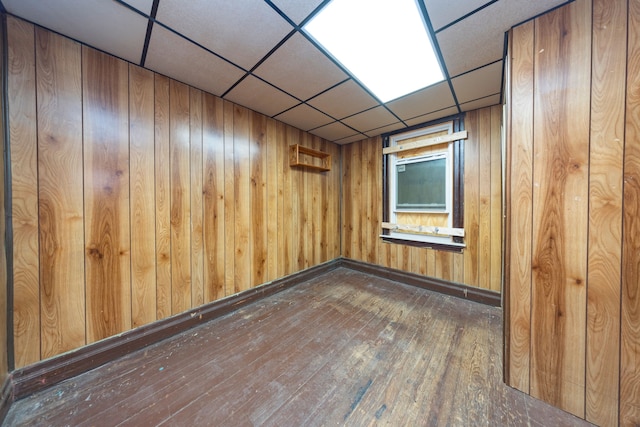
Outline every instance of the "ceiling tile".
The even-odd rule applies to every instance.
[[[303,36],[297,32],[254,71],[255,74],[302,100],[306,100],[347,78],[347,75]]]
[[[388,108],[404,120],[409,119],[456,105],[453,96],[447,82],[441,82],[391,102],[387,104]]]
[[[276,119],[305,131],[319,127],[329,123],[333,121],[333,119],[305,104],[302,104],[274,117],[277,118]]]
[[[81,1],[73,0],[3,0],[2,3],[8,12],[55,31],[126,60],[139,64],[143,50],[148,20],[137,13],[113,1],[93,0],[85,0]]]
[[[124,0],[124,2],[144,13],[147,15],[150,15],[152,10],[153,0]]]
[[[404,122],[409,126],[413,126],[419,124],[425,123],[445,117],[453,115],[458,113],[458,108],[454,106],[424,115],[413,118]]]
[[[386,108],[380,106],[341,120],[346,124],[362,132],[397,122],[397,118],[392,115]]]
[[[340,119],[363,111],[375,106],[379,103],[356,83],[352,80],[349,80],[312,99],[308,103],[336,119]]]
[[[335,122],[330,124],[329,124],[313,130],[311,133],[321,137],[330,141],[333,141],[347,137],[353,136],[359,133],[339,122]]]
[[[155,71],[219,96],[227,90],[244,75],[243,71],[213,55],[173,33],[158,25],[154,25],[152,33],[145,66]]]
[[[565,0],[500,0],[458,23],[438,33],[437,38],[449,75],[453,77],[465,72],[498,60],[503,57],[504,43],[504,34],[512,26],[566,2]]]
[[[477,109],[491,106],[496,105],[500,103],[500,94],[494,95],[479,99],[466,103],[460,105],[462,111],[471,111]]]
[[[405,128],[406,126],[400,122],[395,123],[375,129],[365,132],[365,133],[368,137],[372,137],[380,135],[383,133],[395,131],[396,130]]]
[[[272,0],[273,3],[295,23],[299,24],[306,18],[321,4],[323,0],[308,0],[304,1],[296,0]]]
[[[467,0],[453,3],[451,0],[425,0],[425,3],[430,20],[435,31],[451,23],[478,8],[490,2],[490,0]]]
[[[456,78],[452,79],[452,83],[459,103],[464,103],[501,92],[502,76],[502,67],[503,61],[486,66],[468,73]]]
[[[157,20],[247,70],[254,66],[278,43],[294,28],[262,0],[193,0],[184,2],[176,1],[160,1],[156,16]]]
[[[340,145],[343,145],[363,140],[367,138],[367,136],[362,134],[358,134],[349,137],[334,141],[336,143]]]
[[[272,116],[290,108],[299,103],[296,99],[253,76],[248,76],[225,96],[225,99],[252,109],[268,116]]]

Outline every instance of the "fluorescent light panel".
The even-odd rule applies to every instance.
[[[332,0],[308,23],[304,26],[304,30],[384,103],[444,80],[442,70],[417,4],[415,0]]]

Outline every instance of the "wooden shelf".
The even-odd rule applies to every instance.
[[[299,166],[322,171],[331,171],[331,155],[328,153],[302,146],[298,144],[290,145],[290,166]],[[312,163],[314,159],[318,159],[319,163]],[[306,156],[307,161],[304,160]]]

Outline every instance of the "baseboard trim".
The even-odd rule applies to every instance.
[[[126,355],[224,315],[317,276],[337,268],[340,264],[339,258],[251,289],[168,318],[157,321],[69,352],[14,371],[10,375],[11,389],[9,405],[14,401],[95,368],[115,359]]]
[[[347,258],[340,258],[340,266],[395,281],[409,285],[460,298],[496,307],[501,307],[501,297],[500,293],[483,289],[468,286],[439,279],[398,270]]]
[[[14,400],[13,383],[10,375],[8,375],[5,380],[0,393],[0,424],[2,424]]]

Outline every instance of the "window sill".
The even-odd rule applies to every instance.
[[[462,253],[465,247],[465,243],[449,243],[447,244],[431,242],[420,241],[416,240],[391,237],[387,235],[380,235],[384,243],[401,244],[409,246],[422,248],[426,248],[457,253]]]

